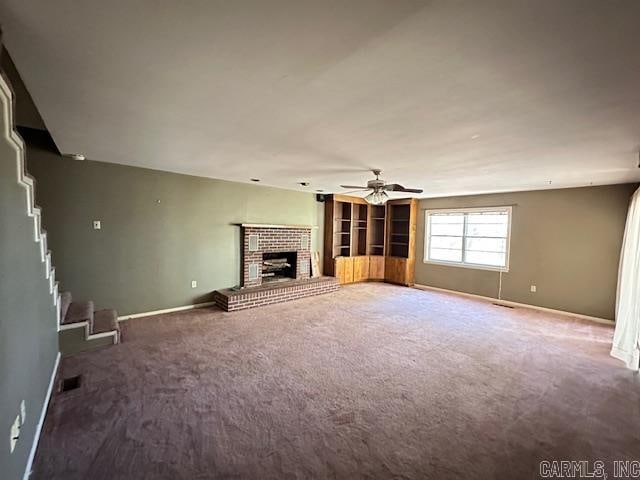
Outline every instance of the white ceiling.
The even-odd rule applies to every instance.
[[[56,0],[2,0],[0,7],[5,42],[60,151],[85,153],[89,159],[245,182],[255,176],[268,185],[301,190],[340,191],[339,184],[362,184],[371,177],[367,168],[382,168],[386,180],[425,190],[424,196],[539,189],[640,181],[640,1],[572,0],[488,1],[336,0],[172,1],[144,0],[120,2]],[[312,184],[305,188],[296,184],[303,180]]]

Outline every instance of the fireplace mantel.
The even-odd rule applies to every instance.
[[[295,225],[273,224],[266,224],[244,223],[239,224],[233,224],[245,228],[279,228],[286,229],[284,228],[293,229],[317,229],[319,226],[309,225]]]

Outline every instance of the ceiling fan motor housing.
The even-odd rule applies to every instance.
[[[374,179],[376,180],[369,180],[367,183],[367,187],[375,190],[379,189],[385,185],[385,181],[378,179]]]

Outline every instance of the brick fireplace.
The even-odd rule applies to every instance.
[[[256,287],[264,283],[281,282],[289,280],[302,280],[310,278],[311,244],[311,226],[289,226],[246,224],[241,224],[242,246],[241,281],[241,287]]]
[[[214,296],[215,304],[226,311],[234,311],[293,300],[310,296],[335,292],[340,288],[336,277],[321,277],[311,278],[311,226],[247,224],[241,224],[241,286],[215,291]]]

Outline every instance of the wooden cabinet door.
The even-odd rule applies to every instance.
[[[405,285],[407,282],[406,276],[407,270],[407,259],[398,257],[385,257],[385,279],[387,282]]]
[[[335,257],[335,276],[338,280],[340,284],[353,283],[353,257]]]
[[[372,280],[385,280],[385,257],[381,256],[369,256],[369,278]]]
[[[369,256],[358,256],[353,258],[353,281],[356,282],[365,281],[369,279]]]

